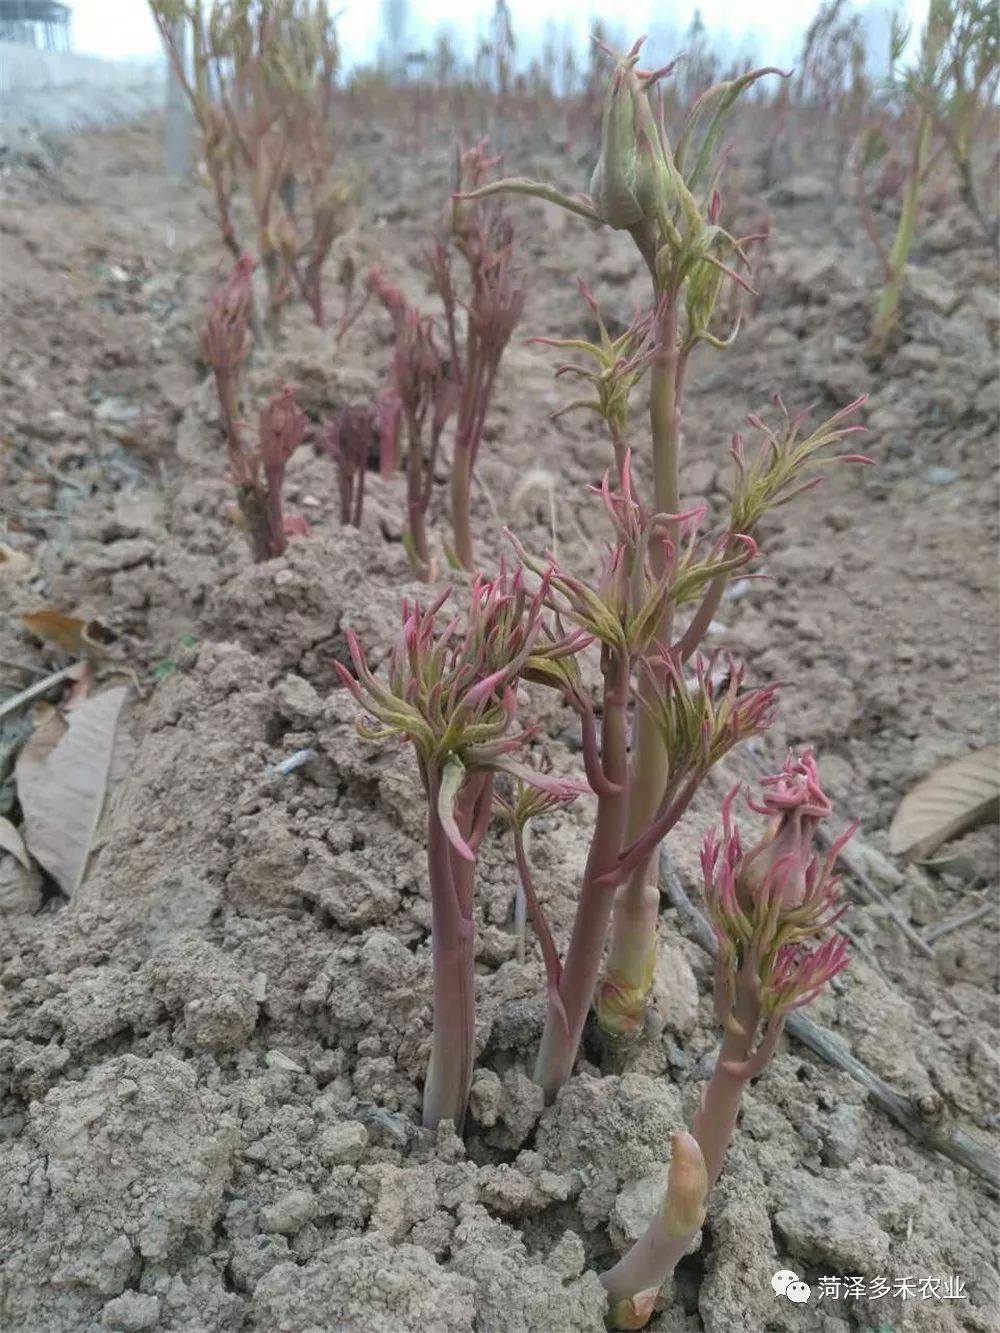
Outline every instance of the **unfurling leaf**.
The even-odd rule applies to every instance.
[[[31,861],[19,830],[5,817],[0,816],[0,848],[10,852],[21,864],[27,870],[31,870]]]
[[[16,762],[17,794],[24,814],[26,847],[70,897],[84,880],[95,839],[111,786],[122,774],[130,741],[121,724],[120,714],[128,692],[126,687],[117,687],[84,700],[71,711],[65,721],[53,711],[35,731]]]
[[[890,829],[890,852],[911,860],[925,859],[944,843],[982,822],[997,819],[1000,814],[1000,745],[991,745],[943,765],[909,792],[899,805]]]
[[[438,801],[438,813],[442,827],[448,840],[461,857],[470,862],[474,862],[475,856],[461,832],[455,817],[455,804],[466,776],[465,766],[458,758],[453,756],[445,764],[440,781]]]

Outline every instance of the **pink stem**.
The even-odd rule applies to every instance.
[[[605,686],[602,725],[602,759],[604,775],[617,794],[598,798],[598,812],[571,935],[563,965],[559,991],[564,1019],[550,1006],[533,1076],[542,1087],[550,1103],[571,1073],[599,975],[614,898],[614,887],[607,885],[605,878],[617,861],[625,826],[628,770],[626,713],[629,693],[629,665],[627,659],[614,659],[609,652],[605,664]]]
[[[693,1132],[701,1147],[705,1162],[709,1192],[713,1188],[723,1168],[725,1158],[737,1121],[744,1091],[752,1074],[742,1068],[751,1060],[760,1016],[756,977],[748,966],[744,966],[737,975],[735,1013],[726,1016],[727,1026],[713,1075],[705,1089],[694,1121]]]
[[[699,787],[704,774],[699,770],[684,789],[671,801],[665,801],[652,824],[623,850],[616,862],[602,877],[602,884],[614,886],[620,884],[637,869],[647,863],[659,844],[677,823],[685,812]]]
[[[568,1024],[564,1007],[559,993],[562,965],[546,918],[538,900],[525,849],[522,829],[515,823],[513,832],[514,838],[515,856],[529,914],[541,948],[546,974],[546,986],[550,1012],[554,1010],[553,1023],[561,1025],[564,1032],[568,1034]]]
[[[433,1129],[444,1119],[451,1120],[460,1134],[464,1122],[472,1076],[475,1047],[475,988],[474,965],[475,928],[470,905],[467,911],[461,898],[471,898],[471,875],[468,883],[457,885],[450,845],[437,812],[439,776],[431,771],[426,776],[428,803],[428,860],[432,907],[433,991],[433,1023],[431,1053],[424,1092],[423,1125]]]

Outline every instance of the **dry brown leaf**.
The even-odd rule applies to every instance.
[[[86,621],[51,609],[44,609],[39,611],[23,615],[22,620],[31,633],[41,640],[59,647],[72,656],[99,656],[105,653],[107,645],[115,641],[116,635],[97,620]]]
[[[74,655],[80,655],[82,651],[82,634],[85,623],[82,619],[51,610],[43,610],[22,615],[22,621],[32,634],[45,642],[53,644]]]
[[[1000,817],[1000,745],[991,745],[942,766],[908,793],[899,805],[890,828],[890,849],[893,854],[916,860],[928,857],[942,844],[982,822]]]
[[[67,723],[61,711],[52,705],[43,702],[37,706],[34,715],[34,725],[32,733],[25,748],[30,748],[32,759],[40,763],[44,761],[63,738],[68,729]]]
[[[18,797],[24,814],[25,840],[29,851],[70,897],[83,881],[112,782],[121,773],[123,748],[130,742],[119,718],[128,693],[127,687],[117,687],[86,699],[71,710],[65,722],[54,713],[34,733],[19,757],[16,767]]]
[[[19,831],[6,817],[0,816],[0,848],[8,851],[18,860],[25,869],[31,871],[31,860]]]

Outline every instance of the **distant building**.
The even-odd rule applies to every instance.
[[[50,50],[69,51],[71,8],[57,0],[0,0],[0,40]]]

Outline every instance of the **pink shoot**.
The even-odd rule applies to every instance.
[[[283,490],[285,470],[292,455],[305,438],[307,419],[295,402],[294,389],[288,385],[266,403],[259,413],[258,452],[250,459],[253,472],[254,512],[263,511],[264,516],[260,531],[251,534],[255,550],[267,553],[256,558],[270,558],[282,554],[285,548],[288,530],[283,514]]]
[[[848,963],[846,940],[830,931],[843,914],[834,867],[840,851],[858,827],[854,824],[824,853],[815,846],[815,828],[833,813],[810,752],[789,757],[781,773],[763,780],[761,799],[746,798],[749,809],[770,817],[762,838],[748,851],[733,820],[733,808],[741,789],[734,787],[723,806],[723,834],[709,833],[702,854],[706,902],[720,946],[716,975],[716,1009],[725,1034],[716,1072],[706,1091],[695,1129],[708,1163],[710,1183],[718,1177],[746,1081],[760,1073],[773,1053],[787,1013],[811,1001]]]
[[[474,204],[455,198],[449,231],[438,239],[430,256],[430,274],[442,303],[452,372],[459,388],[451,481],[452,551],[456,562],[468,571],[474,569],[474,549],[470,519],[471,485],[501,358],[524,308],[524,289],[512,266],[513,226],[496,200]],[[474,148],[458,153],[457,190],[464,193],[487,184],[501,157],[489,155],[485,139]],[[463,295],[455,281],[452,265],[452,248],[463,256],[467,273]],[[458,308],[465,309],[465,338],[459,338]]]
[[[200,349],[203,360],[213,371],[231,466],[236,477],[242,451],[237,421],[239,408],[239,391],[242,368],[249,352],[248,336],[253,308],[252,277],[255,265],[250,254],[243,254],[235,262],[225,283],[217,288],[211,299],[207,318],[200,337]]]
[[[412,743],[427,801],[428,849],[434,966],[434,1028],[424,1102],[424,1123],[432,1127],[449,1118],[459,1130],[465,1117],[474,1053],[474,891],[477,853],[490,819],[495,775],[503,772],[539,791],[543,801],[566,802],[582,787],[521,763],[516,756],[533,736],[533,729],[516,730],[516,681],[533,657],[540,664],[566,650],[566,642],[543,632],[544,589],[529,597],[521,573],[502,570],[496,580],[475,579],[467,617],[443,618],[447,592],[428,608],[404,603],[401,632],[390,654],[385,684],[373,675],[355,635],[347,633],[356,676],[338,663],[339,677],[374,721],[358,723],[361,734],[376,741],[398,736]]]
[[[616,1265],[600,1276],[608,1294],[609,1306],[608,1323],[612,1329],[642,1329],[651,1317],[660,1287],[687,1250],[704,1221],[709,1187],[704,1158],[698,1140],[688,1132],[680,1131],[674,1134],[666,1191],[660,1209],[645,1232]]]
[[[659,83],[673,68],[640,69],[641,40],[620,56],[604,46],[614,65],[606,87],[600,149],[588,196],[570,195],[547,183],[513,177],[466,187],[456,200],[463,209],[505,193],[534,196],[596,224],[627,231],[650,272],[652,292],[649,315],[639,315],[621,338],[610,339],[593,293],[581,283],[581,292],[598,324],[599,340],[542,340],[583,353],[593,364],[561,366],[559,374],[584,380],[586,394],[569,405],[597,412],[608,425],[620,491],[613,495],[609,479],[601,494],[617,538],[598,579],[592,583],[517,551],[528,568],[549,578],[552,610],[600,641],[605,679],[630,721],[624,770],[609,776],[605,760],[618,749],[618,705],[603,699],[602,730],[609,719],[614,740],[601,742],[581,709],[584,751],[592,787],[608,808],[598,820],[578,912],[591,923],[573,932],[562,977],[574,977],[569,1035],[547,1031],[537,1074],[550,1097],[573,1063],[559,1042],[576,1040],[583,1022],[576,1008],[595,955],[594,939],[605,918],[603,896],[618,883],[604,983],[598,994],[598,1023],[614,1036],[640,1031],[655,954],[660,899],[655,870],[657,844],[686,809],[702,776],[734,739],[768,724],[774,689],[734,708],[727,724],[686,707],[688,687],[696,700],[711,697],[701,684],[686,686],[685,670],[696,656],[731,580],[755,576],[747,568],[757,555],[757,529],[763,514],[818,483],[812,468],[830,459],[822,452],[860,428],[846,422],[859,400],[807,435],[800,416],[771,431],[758,458],[748,464],[739,439],[733,443],[737,475],[729,521],[722,531],[703,539],[698,530],[704,514],[682,503],[681,426],[688,365],[701,345],[722,349],[737,335],[739,310],[726,329],[720,297],[725,289],[752,291],[747,247],[758,240],[726,231],[720,179],[726,156],[719,146],[727,121],[740,98],[764,76],[788,76],[774,67],[752,70],[706,89],[692,104],[675,141],[668,135]],[[625,435],[629,394],[648,368],[651,494],[636,496]],[[549,680],[573,699],[573,686]],[[849,453],[843,461],[868,461]]]
[[[697,658],[689,674],[678,646],[663,648],[657,637],[663,616],[676,600],[695,600],[720,579],[740,569],[757,551],[753,541],[728,535],[704,552],[697,550],[697,531],[704,509],[671,515],[650,515],[636,500],[628,450],[622,456],[618,490],[607,475],[598,490],[616,539],[593,583],[567,571],[551,555],[540,561],[511,538],[522,564],[543,581],[545,604],[559,621],[600,644],[603,683],[599,737],[593,707],[570,663],[547,661],[545,672],[529,666],[525,674],[559,690],[580,719],[586,775],[598,802],[597,818],[571,937],[555,983],[550,979],[550,1006],[534,1076],[551,1098],[569,1075],[594,993],[616,894],[654,852],[659,843],[681,818],[708,772],[732,747],[759,733],[772,719],[776,686],[744,691],[742,670],[730,660],[725,687],[720,690],[714,679],[715,659]],[[628,757],[627,714],[637,679],[644,688],[641,703],[645,720],[671,756],[670,774],[641,822],[628,826],[628,811],[638,777]],[[599,992],[605,1014],[627,1033],[649,987],[653,959],[645,933],[628,940],[629,957],[636,960],[636,971],[610,970]]]
[[[779,507],[820,484],[821,477],[811,470],[835,462],[872,464],[870,457],[859,453],[828,454],[824,452],[850,436],[864,432],[865,426],[847,420],[860,410],[867,400],[863,395],[852,401],[803,438],[803,427],[808,416],[808,408],[792,417],[781,398],[775,394],[774,402],[780,416],[777,428],[769,425],[753,413],[746,419],[763,438],[753,459],[747,459],[742,434],[734,435],[730,450],[736,468],[736,478],[731,505],[731,527],[735,531],[752,535],[763,516],[770,510]]]
[[[379,438],[380,415],[376,408],[365,405],[345,407],[323,429],[320,439],[320,446],[333,460],[336,466],[340,504],[340,520],[343,525],[361,527],[366,474],[373,449]]]
[[[390,388],[380,399],[379,411],[382,421],[385,446],[382,456],[383,475],[387,475],[395,461],[401,426],[405,442],[407,481],[407,526],[404,533],[404,543],[413,566],[422,577],[429,580],[434,570],[427,521],[441,437],[458,400],[458,387],[446,366],[437,339],[433,320],[420,314],[406,299],[398,285],[391,282],[380,268],[372,267],[366,284],[390,315],[396,332]]]
[[[787,1013],[810,1002],[849,963],[845,938],[829,930],[842,913],[833,868],[839,851],[856,830],[853,824],[825,855],[814,849],[815,828],[833,812],[810,752],[796,758],[790,756],[781,773],[763,780],[761,801],[746,797],[749,808],[772,818],[762,840],[748,853],[733,820],[733,808],[742,788],[736,787],[724,801],[722,835],[712,830],[706,839],[702,857],[706,899],[720,945],[715,988],[717,1013],[724,1031],[721,1053],[694,1120],[694,1135],[675,1135],[668,1186],[662,1208],[640,1239],[601,1280],[608,1290],[611,1328],[642,1328],[652,1313],[655,1297],[702,1225],[708,1195],[718,1179],[739,1112],[745,1085],[764,1070],[776,1047]],[[802,894],[788,892],[791,886],[802,886]]]
[[[322,270],[334,240],[344,231],[346,213],[356,191],[353,182],[334,170],[341,139],[334,120],[334,94],[341,60],[335,20],[323,3],[237,5],[228,7],[178,4],[176,0],[150,0],[153,15],[177,79],[193,110],[216,203],[222,238],[235,257],[240,253],[232,204],[237,188],[245,189],[255,222],[256,244],[267,289],[266,329],[277,338],[284,306],[297,287],[319,326],[325,323]]]
[[[596,299],[582,280],[577,279],[578,286],[598,327],[599,343],[591,343],[581,339],[531,338],[529,342],[583,352],[596,363],[594,370],[571,363],[559,366],[555,375],[576,377],[591,385],[593,396],[574,399],[552,414],[557,418],[575,409],[584,409],[594,412],[606,422],[614,449],[619,478],[623,481],[630,394],[656,356],[656,337],[657,325],[655,312],[638,312],[627,330],[614,340],[610,337]]]
[[[202,356],[213,371],[228,454],[231,479],[235,488],[240,525],[245,529],[255,561],[261,561],[283,554],[289,534],[309,532],[304,520],[287,517],[283,514],[282,493],[287,462],[306,435],[307,419],[295,402],[294,389],[286,386],[259,411],[257,447],[247,444],[245,425],[239,416],[240,375],[249,350],[248,335],[251,314],[253,261],[245,254],[234,265],[226,282],[213,296],[200,341]]]

